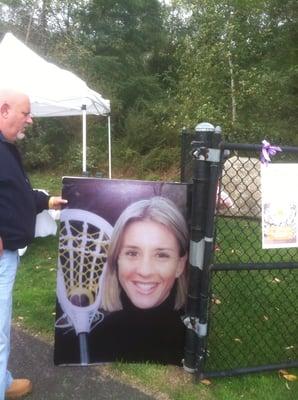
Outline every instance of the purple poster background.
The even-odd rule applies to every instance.
[[[138,200],[145,199],[155,196],[161,196],[166,197],[173,201],[186,218],[187,208],[187,189],[188,185],[179,183],[128,180],[87,178],[63,177],[63,183],[62,194],[64,198],[68,200],[68,208],[78,208],[90,211],[101,216],[113,225],[123,210],[130,204]]]

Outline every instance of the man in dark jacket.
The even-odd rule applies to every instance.
[[[13,379],[7,368],[9,354],[11,321],[12,293],[16,273],[19,262],[18,249],[27,246],[34,238],[36,215],[44,209],[60,209],[62,204],[67,202],[59,197],[50,197],[41,192],[32,189],[23,167],[20,155],[14,143],[19,138],[23,137],[25,128],[33,122],[30,112],[30,102],[27,95],[10,90],[0,89],[0,400],[7,398],[19,398],[31,391],[32,385],[28,379]]]

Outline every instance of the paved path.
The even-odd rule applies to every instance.
[[[55,367],[53,363],[53,346],[14,327],[12,333],[12,345],[10,361],[10,368],[15,377],[25,377],[31,379],[33,383],[33,392],[25,399],[32,400],[101,400],[111,399],[115,400],[119,399],[124,400],[151,400],[155,398],[136,389],[112,379],[104,374],[100,374],[101,367]]]

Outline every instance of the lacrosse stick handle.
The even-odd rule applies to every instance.
[[[80,361],[81,365],[87,365],[90,363],[89,359],[89,355],[87,339],[87,333],[83,332],[78,334],[80,351]]]

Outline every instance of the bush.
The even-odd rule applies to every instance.
[[[143,160],[143,167],[145,171],[149,171],[164,172],[171,168],[174,165],[180,163],[180,149],[177,147],[173,147],[171,148],[155,148],[151,150]]]

